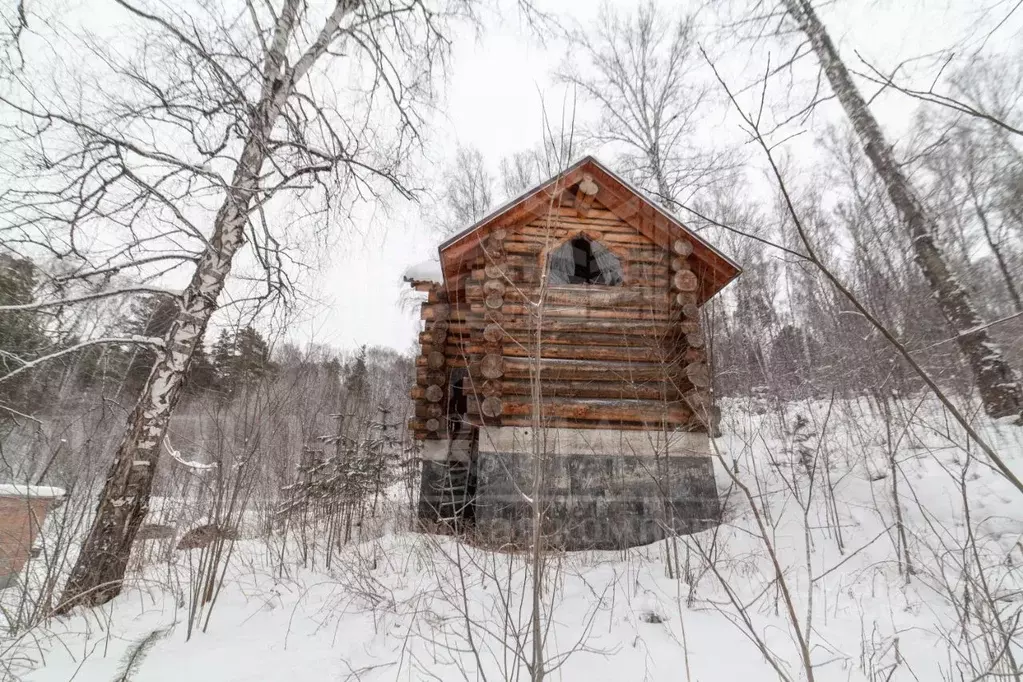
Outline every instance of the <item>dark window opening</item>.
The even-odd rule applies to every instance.
[[[549,282],[554,285],[564,284],[621,285],[623,280],[620,260],[603,245],[583,237],[579,237],[563,244],[549,254]]]

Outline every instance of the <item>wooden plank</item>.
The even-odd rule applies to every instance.
[[[643,262],[627,263],[623,264],[625,280],[625,286],[658,289],[665,289],[669,286],[671,273],[667,265],[662,263]],[[537,260],[533,259],[525,266],[518,266],[511,270],[503,280],[508,288],[527,286],[535,287],[539,285],[543,269]],[[449,297],[452,301],[459,300],[465,300],[463,296],[456,292]],[[461,283],[465,286],[478,286],[468,278]]]
[[[608,423],[603,421],[568,419],[547,416],[543,419],[542,428],[595,429],[608,428]],[[532,416],[511,416],[505,415],[502,419],[502,426],[533,427]],[[659,427],[661,423],[653,424],[623,422],[615,424],[614,428],[618,430],[635,431],[649,431],[652,425]],[[706,430],[690,419],[680,423],[668,422],[672,428],[682,428],[688,431]]]
[[[514,241],[508,241],[505,246],[505,249],[508,254],[519,254],[538,255],[544,251],[544,244],[538,242]]]
[[[633,400],[576,399],[560,398],[541,400],[541,414],[553,418],[584,420],[614,424],[621,423],[685,423],[693,416],[689,407],[681,401]],[[511,396],[507,396],[503,401],[502,417],[529,416],[533,414],[534,404],[528,400],[516,400]],[[480,414],[479,401],[474,397],[470,397],[470,413]]]
[[[566,221],[573,220],[581,220],[578,215],[574,205],[554,203],[546,210],[538,214],[533,220],[535,221],[544,220],[548,218]],[[621,220],[605,207],[596,203],[587,211],[587,218],[591,218],[595,220],[610,221],[621,223]]]
[[[635,399],[646,400],[668,400],[677,401],[682,399],[681,393],[669,382],[652,380],[645,382],[597,381],[574,381],[541,379],[542,396],[546,398],[564,397],[571,398]],[[531,396],[534,383],[527,379],[506,379],[501,382],[503,396]]]
[[[653,246],[649,239],[638,233],[606,232],[596,229],[590,229],[590,225],[581,225],[576,229],[553,228],[526,232],[520,231],[513,232],[509,237],[506,244],[526,244],[539,246],[541,249],[554,247],[575,235],[583,233],[594,238],[598,241],[608,244],[630,245],[645,248]],[[519,246],[509,251],[521,252]],[[527,252],[533,252],[525,247],[520,247]]]
[[[595,231],[605,235],[615,234],[626,235],[640,235],[640,233],[631,226],[613,216],[608,221],[592,215],[591,210],[591,216],[583,219],[575,218],[557,218],[549,223],[543,219],[516,226],[509,235],[509,239],[519,238],[519,235],[534,237],[543,237],[553,232],[557,232],[565,236],[583,231]]]
[[[552,330],[548,327],[539,332],[539,340],[542,348],[548,345],[566,345],[575,347],[604,346],[640,348],[660,348],[662,341],[668,343],[676,336],[670,332],[678,330],[665,325],[659,329],[662,335],[616,333],[612,326],[610,334],[600,329],[568,332]],[[502,332],[507,339],[506,345],[524,347],[535,351],[537,342],[537,333],[524,330],[511,331],[506,329]]]
[[[467,362],[464,358],[457,356],[448,356],[446,359],[446,366],[448,369],[455,368],[463,368],[467,366]],[[427,369],[427,361],[425,357],[419,356],[416,360],[416,367]]]
[[[541,345],[541,358],[549,359],[607,360],[607,361],[652,363],[661,362],[667,363],[672,354],[662,350],[654,344],[646,346],[641,345],[629,347],[615,346],[585,346],[550,344]],[[504,348],[504,356],[509,357],[535,357],[535,349],[522,345],[506,344]]]
[[[652,263],[669,265],[671,258],[669,253],[665,250],[653,248],[631,247],[625,251],[624,258],[627,263]]]
[[[668,290],[662,288],[620,287],[589,285],[549,286],[544,293],[544,299],[547,305],[560,306],[584,306],[590,308],[643,308],[666,309],[672,305],[674,299]],[[518,286],[507,289],[499,304],[490,308],[500,307],[506,300],[510,302],[538,302],[542,293],[539,286]],[[483,288],[475,284],[467,288],[467,297],[472,298],[480,298]]]
[[[616,337],[649,336],[660,337],[675,329],[674,325],[659,322],[625,319],[621,316],[615,319],[582,318],[549,316],[543,320],[542,327],[544,333],[562,333],[609,334]],[[506,333],[516,337],[527,336],[526,332],[535,332],[537,322],[527,317],[519,316],[510,318],[501,325]]]
[[[529,378],[534,367],[538,362],[542,376],[553,380],[608,380],[635,381],[664,380],[673,373],[677,372],[679,368],[661,363],[619,362],[544,358],[538,361],[526,358],[506,357],[504,361],[504,378]]]
[[[467,324],[463,321],[459,320],[454,325],[448,332],[445,337],[444,341],[446,346],[457,345],[461,345],[469,341],[468,333],[463,333],[458,330],[462,328]],[[437,345],[433,340],[433,332],[429,331],[419,333],[420,342],[424,345],[430,344]]]
[[[603,360],[619,362],[636,362],[670,364],[681,364],[687,349],[671,345],[670,341],[662,344],[657,340],[639,340],[634,344],[626,346],[620,345],[585,345],[545,343],[541,345],[540,356],[547,359]],[[538,357],[535,343],[521,344],[506,341],[503,346],[503,355],[507,357],[524,358]],[[464,349],[471,356],[493,350],[493,344],[473,343]]]
[[[546,319],[575,317],[580,318],[607,319],[623,319],[623,310],[619,308],[595,308],[579,306],[561,306],[548,304],[544,306],[543,314]],[[631,309],[627,315],[628,319],[647,321],[668,321],[673,319],[671,310],[668,306],[658,309],[647,309],[639,308]],[[506,303],[502,309],[508,319],[515,316],[529,316],[534,314],[536,307],[528,304]],[[473,304],[472,313],[485,314],[485,309],[482,304]]]
[[[417,291],[426,293],[431,291],[441,285],[431,281],[414,281],[411,285],[413,289]]]
[[[440,304],[432,305],[424,304],[421,309],[420,318],[425,321],[447,321],[463,319],[466,312],[464,308],[460,309],[449,304]]]
[[[539,339],[543,343],[566,343],[582,345],[658,347],[669,347],[679,345],[686,336],[676,321],[653,322],[591,318],[568,318],[544,317]],[[531,347],[535,346],[537,333],[536,322],[522,317],[509,317],[502,323],[492,323],[502,331],[501,340]],[[466,349],[474,342],[468,334],[448,333],[445,349],[446,355],[456,348]],[[424,345],[430,343],[429,332],[421,332],[419,338]]]
[[[593,285],[577,285],[548,287],[544,300],[548,306],[571,306],[662,309],[671,305],[672,299],[667,290],[654,288],[597,286]],[[539,300],[541,290],[537,287],[524,287],[508,292],[513,300],[522,300],[523,295],[533,302]]]

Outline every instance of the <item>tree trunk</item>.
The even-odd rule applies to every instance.
[[[218,308],[216,302],[230,271],[233,257],[244,241],[244,229],[266,155],[264,144],[279,113],[282,98],[273,93],[263,100],[250,119],[250,131],[224,201],[215,218],[213,234],[180,301],[179,311],[165,338],[165,348],[150,373],[138,402],[129,417],[126,429],[101,493],[94,521],[70,576],[57,612],[65,613],[78,604],[94,606],[104,603],[119,594],[133,542],[146,514],[160,449],[170,417],[179,398],[186,369],[213,313]]]
[[[978,216],[987,245],[991,250],[1002,278],[1017,313],[1023,313],[1023,300],[1016,286],[1008,264],[1000,245],[992,233],[990,224],[985,210],[979,199],[976,187],[971,179],[969,189],[975,212]]]
[[[287,51],[299,17],[301,0],[286,0],[281,8],[264,56],[260,91],[247,120],[247,136],[223,202],[215,217],[212,235],[180,302],[180,309],[165,338],[165,348],[149,376],[120,443],[99,500],[96,516],[67,584],[57,613],[65,613],[78,604],[93,605],[103,604],[119,594],[135,536],[147,512],[160,447],[182,387],[185,371],[215,309],[236,252],[242,246],[253,201],[260,189],[260,173],[269,153],[268,141],[286,103],[296,84],[327,51],[343,20],[361,5],[363,0],[339,0],[313,42],[294,64],[288,64]]]
[[[834,45],[809,0],[783,0],[784,6],[808,38],[836,97],[850,119],[868,158],[884,184],[890,199],[902,218],[910,238],[915,260],[922,271],[943,313],[956,333],[956,340],[960,350],[967,358],[986,412],[991,418],[1023,414],[1023,394],[1019,377],[1006,361],[1000,349],[992,340],[967,293],[951,271],[944,254],[935,239],[936,228],[897,162],[876,120],[852,80]]]

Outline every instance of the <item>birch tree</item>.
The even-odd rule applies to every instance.
[[[542,162],[537,158],[539,154],[535,151],[520,151],[502,159],[500,163],[500,175],[504,200],[511,200],[539,184],[543,180],[540,170],[543,166]]]
[[[993,340],[968,293],[955,276],[947,257],[937,239],[937,225],[896,159],[891,146],[851,76],[828,32],[818,16],[810,0],[781,0],[785,11],[805,36],[825,75],[835,97],[850,120],[867,157],[884,185],[890,200],[897,211],[908,234],[914,258],[924,275],[943,313],[956,333],[957,345],[968,361],[986,413],[994,418],[1023,414],[1023,392],[1019,376],[1008,363],[999,347]]]
[[[443,184],[435,206],[430,207],[432,213],[427,220],[436,224],[440,232],[448,236],[473,225],[499,206],[533,188],[545,178],[562,171],[562,167],[552,167],[548,161],[550,143],[546,140],[532,149],[520,151],[500,159],[496,176],[491,173],[480,150],[474,146],[459,144],[453,159],[443,172]]]
[[[445,60],[450,22],[470,16],[469,0],[342,0],[316,5],[297,0],[180,4],[158,0],[114,0],[93,16],[28,16],[18,36],[26,64],[13,70],[12,83],[0,96],[10,173],[0,203],[4,244],[25,252],[46,252],[60,265],[45,296],[19,309],[51,309],[170,290],[178,306],[164,338],[151,340],[158,356],[128,421],[100,496],[94,521],[66,587],[60,610],[102,603],[118,595],[133,542],[148,509],[151,488],[167,425],[181,392],[183,377],[211,318],[226,296],[264,299],[289,293],[293,241],[341,222],[357,198],[372,199],[395,193],[411,198],[414,188],[406,163],[418,146],[422,111],[433,101],[435,80]],[[94,284],[87,295],[66,293],[71,282]],[[242,293],[224,292],[233,276]]]
[[[453,163],[444,172],[442,205],[445,215],[441,219],[441,228],[446,235],[453,234],[473,224],[484,217],[494,205],[493,190],[493,180],[488,171],[481,152],[475,147],[459,145]]]
[[[713,105],[711,83],[700,77],[696,26],[693,16],[661,14],[651,1],[629,14],[620,14],[604,6],[592,31],[574,33],[569,36],[575,60],[559,73],[560,80],[576,87],[581,96],[599,105],[600,119],[586,132],[584,142],[610,146],[617,154],[617,166],[669,210],[677,210],[698,191],[721,180],[721,174],[730,164],[729,155],[720,148],[709,151],[698,146],[696,137],[698,117],[706,117]]]
[[[971,278],[970,289],[977,292],[993,317],[1014,313],[1023,314],[1023,295],[1020,290],[1017,262],[1023,263],[1019,246],[1023,243],[1023,226],[1013,213],[1010,197],[1014,170],[1023,164],[1023,153],[977,127],[973,119],[957,118],[947,124],[941,120],[921,125],[924,131],[941,125],[940,144],[929,143],[922,154],[922,162],[932,179],[924,186],[930,190],[930,204],[939,224],[944,223],[946,233],[954,233],[954,241],[962,244],[966,269],[973,270],[978,276]],[[972,253],[991,254],[970,264]],[[986,264],[988,272],[979,271]],[[1003,299],[1008,305],[997,305]]]

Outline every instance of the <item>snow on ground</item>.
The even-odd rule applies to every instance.
[[[894,403],[890,430],[866,401],[811,402],[763,412],[754,402],[730,404],[717,447],[751,490],[753,503],[731,487],[725,470],[718,471],[719,486],[727,496],[725,524],[679,542],[683,580],[668,578],[663,544],[617,552],[582,552],[548,557],[542,604],[550,680],[778,680],[769,658],[790,680],[804,679],[796,640],[753,505],[778,556],[819,681],[974,679],[1004,647],[990,645],[996,617],[1006,631],[1018,628],[1023,600],[1023,497],[991,468],[932,404],[909,398]],[[240,540],[207,628],[186,639],[189,555],[176,553],[174,566],[153,565],[110,605],[91,611],[80,610],[0,644],[23,680],[110,680],[490,680],[529,679],[531,582],[527,556],[485,551],[447,537],[393,532],[342,550],[331,568],[303,566],[295,550],[282,562],[264,538]],[[1017,471],[1023,469],[1023,428],[984,422],[984,434]],[[973,604],[984,597],[977,586],[979,564],[996,608],[961,625],[956,607],[969,592]],[[907,577],[898,559],[893,479],[897,479],[912,574]],[[1008,651],[1023,661],[1018,631]],[[960,482],[966,481],[969,519],[964,511]],[[976,538],[976,553],[963,549],[969,536]],[[701,546],[715,561],[700,560]]]

